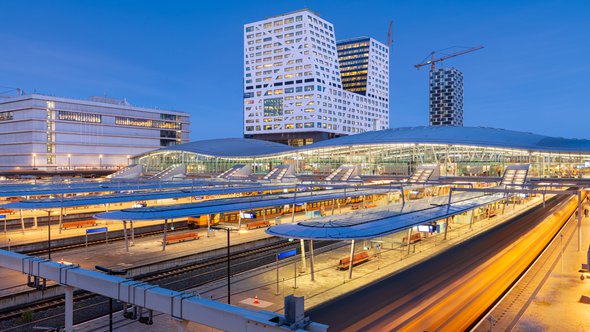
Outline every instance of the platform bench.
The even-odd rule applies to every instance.
[[[256,221],[247,223],[247,229],[250,230],[259,228],[268,227],[270,226],[270,222],[267,220],[264,220],[260,221]]]
[[[367,251],[362,251],[353,255],[353,261],[352,265],[354,266],[361,263],[365,262],[369,260],[369,252]],[[350,265],[350,258],[351,257],[348,256],[341,258],[339,262],[338,269],[343,270],[348,269]]]
[[[410,238],[410,244],[413,244],[417,242],[421,241],[422,238],[421,233],[413,233]],[[409,238],[405,237],[403,239],[403,244],[407,244],[408,243],[408,239]]]
[[[196,232],[187,232],[189,233],[175,234],[171,234],[166,236],[166,244],[170,244],[187,241],[196,240],[200,237],[198,233]]]
[[[62,224],[62,229],[73,228],[80,228],[84,227],[95,226],[97,225],[96,220],[84,220],[82,221],[76,221],[66,222]]]

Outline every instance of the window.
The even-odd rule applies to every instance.
[[[269,98],[264,100],[264,116],[282,116],[283,114],[283,99],[281,98]]]
[[[140,127],[157,128],[172,129],[176,129],[180,130],[182,126],[181,123],[177,123],[164,121],[146,119],[142,119],[123,117],[115,117],[115,122],[117,125],[128,126]]]
[[[6,121],[13,120],[13,113],[11,111],[7,111],[5,112],[0,112],[0,121]]]

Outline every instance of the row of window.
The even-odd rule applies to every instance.
[[[171,122],[156,120],[143,119],[123,117],[115,117],[115,123],[118,125],[128,126],[143,127],[154,128],[173,129],[182,130],[182,124],[180,123]]]
[[[79,122],[94,123],[102,123],[102,116],[98,114],[87,113],[67,111],[58,111],[58,120],[71,121]]]

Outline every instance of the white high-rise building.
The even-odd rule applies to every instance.
[[[389,128],[389,48],[371,38],[348,40],[337,44],[333,25],[308,8],[244,25],[244,137],[268,140],[299,146],[334,137]],[[343,87],[343,81],[348,83]]]

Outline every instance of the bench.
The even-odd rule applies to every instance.
[[[366,206],[365,204],[365,209],[372,208],[374,208],[378,206],[375,204],[367,204]]]
[[[421,233],[413,233],[410,238],[410,244],[412,244],[421,241],[422,238]],[[407,236],[403,238],[403,244],[407,244],[408,243],[408,239]]]
[[[360,208],[360,204],[352,204],[351,206],[351,210],[358,210]]]
[[[267,220],[261,220],[263,221],[258,221],[250,222],[246,224],[248,230],[250,230],[260,228],[268,227],[270,226],[270,222]]]
[[[97,225],[96,220],[84,220],[82,221],[78,221],[64,222],[62,225],[62,229],[73,228],[80,228],[84,227],[95,226]]]
[[[175,234],[171,234],[166,236],[166,244],[170,244],[187,241],[200,239],[199,238],[199,234],[196,232],[187,232],[189,233]]]
[[[369,252],[367,251],[363,251],[356,253],[353,255],[353,259],[352,266],[365,262],[369,260]],[[350,258],[351,257],[348,256],[341,258],[339,262],[338,269],[342,270],[347,269],[350,267]]]

